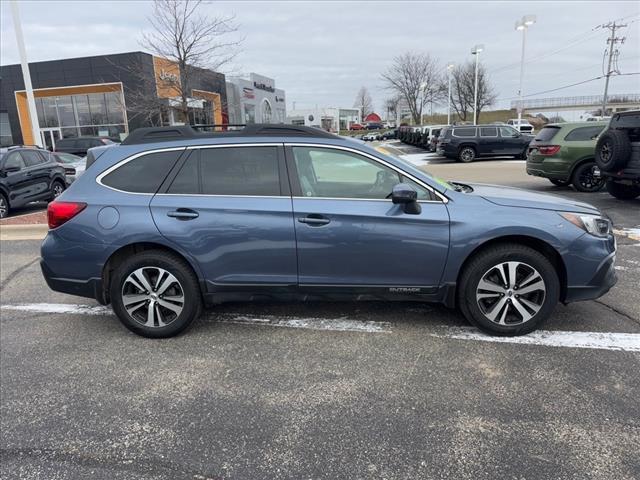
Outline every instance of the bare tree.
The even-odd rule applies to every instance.
[[[153,15],[148,19],[152,29],[143,35],[141,45],[152,53],[176,64],[178,68],[178,75],[166,74],[159,80],[164,83],[161,87],[175,91],[180,103],[176,108],[181,114],[185,122],[188,120],[189,99],[192,95],[192,87],[197,84],[199,76],[203,73],[203,69],[218,70],[232,61],[238,53],[238,48],[242,40],[229,38],[229,34],[235,33],[238,29],[233,16],[210,17],[203,13],[200,8],[207,3],[202,0],[154,0]]]
[[[475,74],[475,63],[471,61],[454,68],[452,72],[452,96],[451,103],[460,120],[466,121],[469,114],[473,112],[474,106]],[[489,82],[488,74],[483,64],[478,64],[478,85],[477,108],[477,120],[479,121],[480,115],[483,109],[495,103],[497,96]]]
[[[399,106],[401,102],[401,98],[396,95],[385,100],[384,104],[386,112],[386,120],[392,119],[396,120],[395,119],[398,113]]]
[[[443,91],[440,70],[437,66],[437,62],[427,54],[407,52],[395,58],[392,65],[381,75],[387,87],[405,101],[416,124],[421,123],[424,106],[430,102],[439,100],[443,96]]]
[[[361,121],[364,121],[365,117],[371,113],[373,113],[373,102],[368,90],[365,86],[362,86],[358,92],[353,106],[359,109],[361,114]]]

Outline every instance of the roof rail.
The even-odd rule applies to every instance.
[[[318,128],[283,124],[243,124],[219,125],[199,125],[191,126],[187,125],[160,127],[149,127],[139,128],[135,130],[121,142],[121,145],[130,145],[168,141],[225,137],[268,136],[296,136],[322,138],[336,138],[336,135]],[[201,131],[202,129],[219,128],[227,127],[245,127],[239,130],[213,131]]]

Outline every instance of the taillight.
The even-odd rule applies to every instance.
[[[540,155],[548,156],[556,154],[560,149],[562,147],[558,145],[551,145],[549,146],[540,146],[536,147]]]
[[[49,204],[47,209],[48,221],[48,225],[51,230],[58,227],[74,217],[86,208],[87,204],[80,202],[64,202],[54,201]]]

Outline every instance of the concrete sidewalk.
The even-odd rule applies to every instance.
[[[40,240],[44,238],[48,231],[48,224],[34,224],[12,225],[8,225],[4,224],[0,224],[0,241],[36,240]]]

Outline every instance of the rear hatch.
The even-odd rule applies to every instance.
[[[538,163],[542,163],[545,158],[554,155],[559,152],[560,148],[559,144],[553,142],[561,128],[559,125],[548,125],[541,129],[541,130],[530,143],[528,149],[527,162],[533,164]]]

